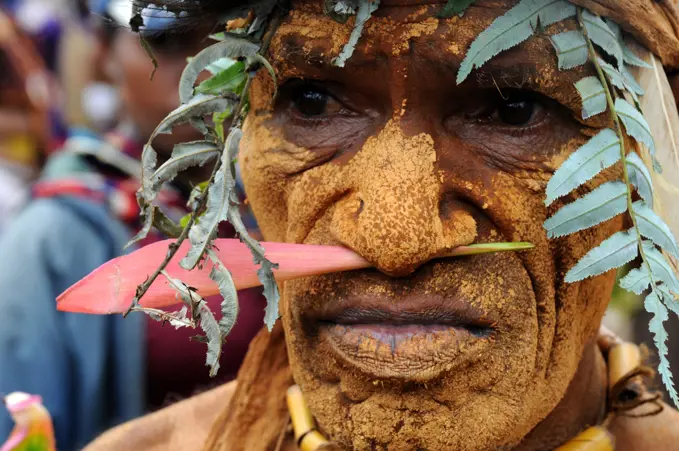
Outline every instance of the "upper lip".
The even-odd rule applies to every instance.
[[[447,325],[453,327],[469,327],[492,328],[496,321],[487,313],[467,302],[457,297],[450,298],[436,295],[420,294],[409,294],[396,299],[388,296],[360,295],[350,296],[344,300],[324,306],[319,312],[307,312],[306,318],[317,321],[344,325],[371,324],[406,325],[414,324],[427,325]]]

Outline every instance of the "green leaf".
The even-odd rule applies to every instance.
[[[607,100],[605,90],[603,86],[597,77],[591,76],[582,79],[575,84],[575,86],[581,96],[582,102],[582,117],[586,120],[607,110]]]
[[[550,37],[552,43],[557,53],[558,61],[558,66],[560,70],[567,70],[584,65],[588,59],[588,48],[587,43],[583,34],[580,30],[574,30],[557,34]]]
[[[626,164],[628,171],[629,182],[634,186],[641,197],[649,207],[653,208],[653,189],[651,176],[646,166],[636,152],[630,152],[626,157]]]
[[[600,58],[596,59],[601,68],[607,76],[610,83],[619,89],[627,92],[631,94],[636,102],[638,99],[637,95],[641,89],[640,95],[643,91],[637,83],[636,86],[630,84],[630,76],[625,76],[613,66],[607,63]]]
[[[627,87],[627,89],[635,94],[642,95],[646,94],[644,90],[636,80],[633,75],[625,65],[622,69],[621,73]]]
[[[565,281],[571,283],[602,274],[608,271],[622,266],[636,258],[638,254],[638,246],[637,237],[634,229],[626,231],[618,232],[604,241],[597,247],[591,250],[566,274]]]
[[[667,285],[674,292],[679,293],[679,281],[677,277],[665,257],[655,246],[652,242],[644,240],[642,246],[645,258],[651,269],[652,278],[656,281],[661,281]]]
[[[544,27],[576,15],[576,7],[567,1],[561,0],[521,0],[518,4],[494,21],[487,29],[480,33],[471,45],[460,67],[457,77],[457,84],[462,83],[469,75],[474,68],[480,68],[492,58],[501,52],[512,48],[523,42],[533,35],[539,24]]]
[[[543,224],[549,238],[553,238],[567,235],[595,226],[620,214],[627,210],[627,186],[619,181],[605,183],[586,195],[563,207]]]
[[[167,116],[157,127],[149,142],[158,134],[164,134],[171,133],[172,128],[178,125],[189,122],[192,118],[201,118],[206,115],[225,110],[233,105],[233,101],[222,97],[210,95],[199,94],[190,99],[190,101],[181,105]]]
[[[219,327],[222,337],[227,337],[235,324],[239,313],[239,305],[236,288],[231,274],[219,259],[217,255],[212,250],[208,250],[208,255],[214,265],[210,274],[210,278],[217,283],[222,299],[221,307],[222,317],[219,322]]]
[[[663,382],[675,405],[679,405],[679,400],[674,385],[668,359],[667,360],[668,349],[666,343],[668,338],[667,333],[664,327],[664,322],[668,320],[668,314],[667,309],[661,301],[661,298],[654,289],[645,299],[644,304],[646,311],[654,315],[649,324],[649,330],[654,336],[654,343],[658,351],[658,356],[660,360],[658,370]]]
[[[209,94],[218,95],[227,92],[232,92],[240,95],[248,75],[244,73],[245,63],[239,61],[234,63],[229,67],[217,73],[210,78],[202,82],[195,88],[195,92],[201,94]]]
[[[622,49],[624,62],[633,66],[635,66],[649,69],[653,67],[641,59],[629,48],[625,42],[622,31],[619,25],[608,18],[604,19],[606,23],[609,27],[615,34]]]
[[[352,56],[356,46],[362,34],[365,23],[378,8],[380,0],[358,0],[358,6],[355,23],[349,39],[338,56],[333,60],[333,64],[338,67],[344,67],[347,60]]]
[[[473,4],[475,0],[449,0],[446,4],[437,15],[440,18],[449,18],[455,15],[462,17],[467,9]]]
[[[677,259],[679,259],[679,250],[675,238],[668,225],[650,208],[642,201],[633,202],[632,208],[640,234],[647,238]]]
[[[210,161],[220,156],[220,150],[213,142],[207,141],[195,141],[175,145],[173,152],[169,160],[168,160],[157,169],[151,178],[151,183],[152,189],[156,192],[160,189],[163,184],[172,180],[181,172],[193,166],[201,166]]]
[[[623,53],[616,34],[600,17],[595,15],[584,9],[582,13],[583,21],[588,35],[592,42],[598,46],[608,54],[616,59],[619,68],[623,68]]]
[[[223,221],[227,220],[227,213],[236,182],[225,174],[231,171],[231,165],[228,159],[229,151],[233,147],[237,148],[242,134],[239,129],[235,129],[230,133],[225,145],[225,149],[222,153],[221,166],[217,172],[213,182],[208,189],[208,198],[206,209],[201,218],[200,222],[194,224],[189,233],[189,239],[191,246],[187,254],[180,262],[181,267],[188,270],[193,269],[201,260],[210,246],[211,240],[216,234],[218,225]]]
[[[612,129],[604,129],[572,154],[568,158],[558,169],[551,178],[548,183],[546,191],[546,205],[548,206],[557,199],[565,195],[591,179],[604,169],[611,166],[620,160],[620,142],[617,134]]]
[[[652,278],[647,266],[642,264],[640,268],[630,270],[628,274],[623,278],[619,282],[620,287],[635,294],[640,295],[649,287],[652,281]]]
[[[650,154],[655,156],[655,145],[649,125],[644,117],[637,109],[624,99],[617,98],[615,104],[616,113],[623,123],[628,135],[632,137],[639,142],[643,143],[649,150]]]
[[[215,75],[230,68],[232,66],[242,62],[236,60],[231,58],[222,58],[207,66],[205,69],[213,75]]]
[[[259,46],[244,39],[225,36],[224,40],[204,49],[194,57],[191,60],[184,70],[181,77],[179,85],[179,97],[182,104],[188,103],[194,92],[194,85],[200,73],[209,65],[223,58],[237,59],[251,57],[259,50]]]

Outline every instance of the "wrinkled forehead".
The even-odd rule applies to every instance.
[[[424,0],[384,0],[366,23],[352,56],[348,59],[344,68],[337,67],[333,62],[349,42],[355,23],[353,17],[343,25],[324,14],[322,1],[295,1],[290,13],[279,27],[271,45],[270,53],[280,84],[292,78],[331,80],[354,86],[372,86],[375,78],[391,83],[392,88],[398,85],[408,86],[414,83],[428,84],[424,89],[435,92],[456,89],[456,78],[461,63],[474,39],[496,19],[514,6],[514,2],[506,1],[476,0],[463,16],[455,15],[450,18],[439,18],[443,4]],[[536,91],[569,107],[578,108],[579,97],[573,87],[575,82],[584,76],[590,75],[591,68],[583,67],[561,72],[549,35],[577,27],[574,19],[568,19],[546,28],[545,32],[529,39],[517,47],[497,55],[480,69],[475,70],[461,89],[474,85],[484,88],[521,88]]]
[[[513,6],[513,2],[478,0],[461,16],[455,15],[450,18],[440,18],[439,14],[445,3],[428,0],[387,0],[382,2],[366,23],[355,48],[354,54],[348,59],[345,69],[350,71],[354,68],[395,64],[400,60],[408,59],[415,63],[440,65],[452,71],[456,71],[472,41],[497,18]],[[324,12],[323,1],[294,1],[290,14],[279,28],[272,42],[271,53],[282,71],[323,69],[337,72],[333,60],[340,54],[351,37],[355,24],[354,16],[345,23],[340,23],[327,16]],[[514,72],[522,68],[534,70],[537,62],[553,62],[555,58],[550,51],[549,39],[532,39],[522,45],[519,50],[499,55],[490,63],[512,67]],[[575,26],[575,21],[565,21],[552,28],[565,29]]]

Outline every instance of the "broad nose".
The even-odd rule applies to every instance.
[[[350,193],[336,205],[332,220],[334,237],[373,263],[380,271],[393,276],[405,276],[433,258],[441,255],[455,247],[472,243],[476,236],[476,222],[471,214],[463,209],[454,207],[454,202],[444,206],[441,201],[441,184],[436,162],[436,151],[431,136],[424,134],[409,137],[404,134],[396,122],[392,121],[376,136],[369,139],[349,164]]]

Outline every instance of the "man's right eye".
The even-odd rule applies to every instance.
[[[309,84],[304,84],[296,89],[291,98],[292,106],[299,115],[307,117],[314,117],[331,115],[342,111],[342,105],[334,97],[321,87]]]

